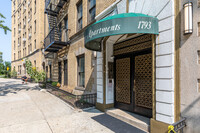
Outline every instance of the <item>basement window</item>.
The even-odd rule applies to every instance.
[[[200,64],[200,50],[197,51],[198,57],[197,56],[198,59],[198,64]]]
[[[198,92],[200,92],[200,79],[196,80],[198,81],[198,86],[197,84],[198,88]]]
[[[198,31],[197,35],[200,36],[200,22],[198,22],[198,26],[197,33]]]

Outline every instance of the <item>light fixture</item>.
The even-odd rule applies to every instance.
[[[191,34],[193,31],[193,14],[192,10],[193,6],[192,2],[187,2],[189,3],[185,3],[183,6],[184,12],[184,34]]]

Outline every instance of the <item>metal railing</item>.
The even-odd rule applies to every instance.
[[[183,129],[186,125],[186,118],[182,118],[182,119],[174,123],[168,127],[168,133],[176,133],[180,131],[180,133],[183,133]]]
[[[62,37],[61,39],[61,34],[58,30],[58,27],[55,27],[51,29],[51,30],[44,40],[44,48],[46,49],[52,42],[57,41],[61,41]]]
[[[91,106],[95,106],[96,105],[97,93],[88,94],[78,95],[73,94],[66,91],[53,86],[49,83],[46,83],[46,88],[49,89],[55,90],[61,92],[63,96],[64,95],[68,97],[70,97],[70,99],[74,99],[75,103],[72,104],[73,106],[80,107],[80,104],[84,104],[87,103]],[[67,101],[66,99],[65,101]],[[68,103],[70,103],[69,101]]]
[[[84,103],[84,102],[94,105],[96,104],[97,94],[95,93],[93,94],[86,94],[80,95],[76,95],[76,99],[80,100],[79,101]]]
[[[45,10],[48,11],[53,11],[54,13],[58,13],[64,5],[67,1],[68,3],[68,0],[53,0],[55,1],[51,0],[45,0]]]

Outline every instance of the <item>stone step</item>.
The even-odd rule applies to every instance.
[[[142,116],[129,112],[114,108],[112,109],[110,109],[106,110],[106,114],[107,114],[122,121],[131,125],[135,127],[144,131],[145,132],[149,133],[150,131],[150,118],[149,118]]]

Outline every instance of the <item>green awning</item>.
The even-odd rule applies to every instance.
[[[96,51],[101,51],[101,41],[103,38],[104,37],[116,35],[127,34],[139,33],[152,34],[158,34],[158,19],[155,17],[137,13],[125,13],[123,14],[119,14],[112,16],[110,16],[98,21],[87,28],[84,33],[85,41],[85,47],[88,49]]]

